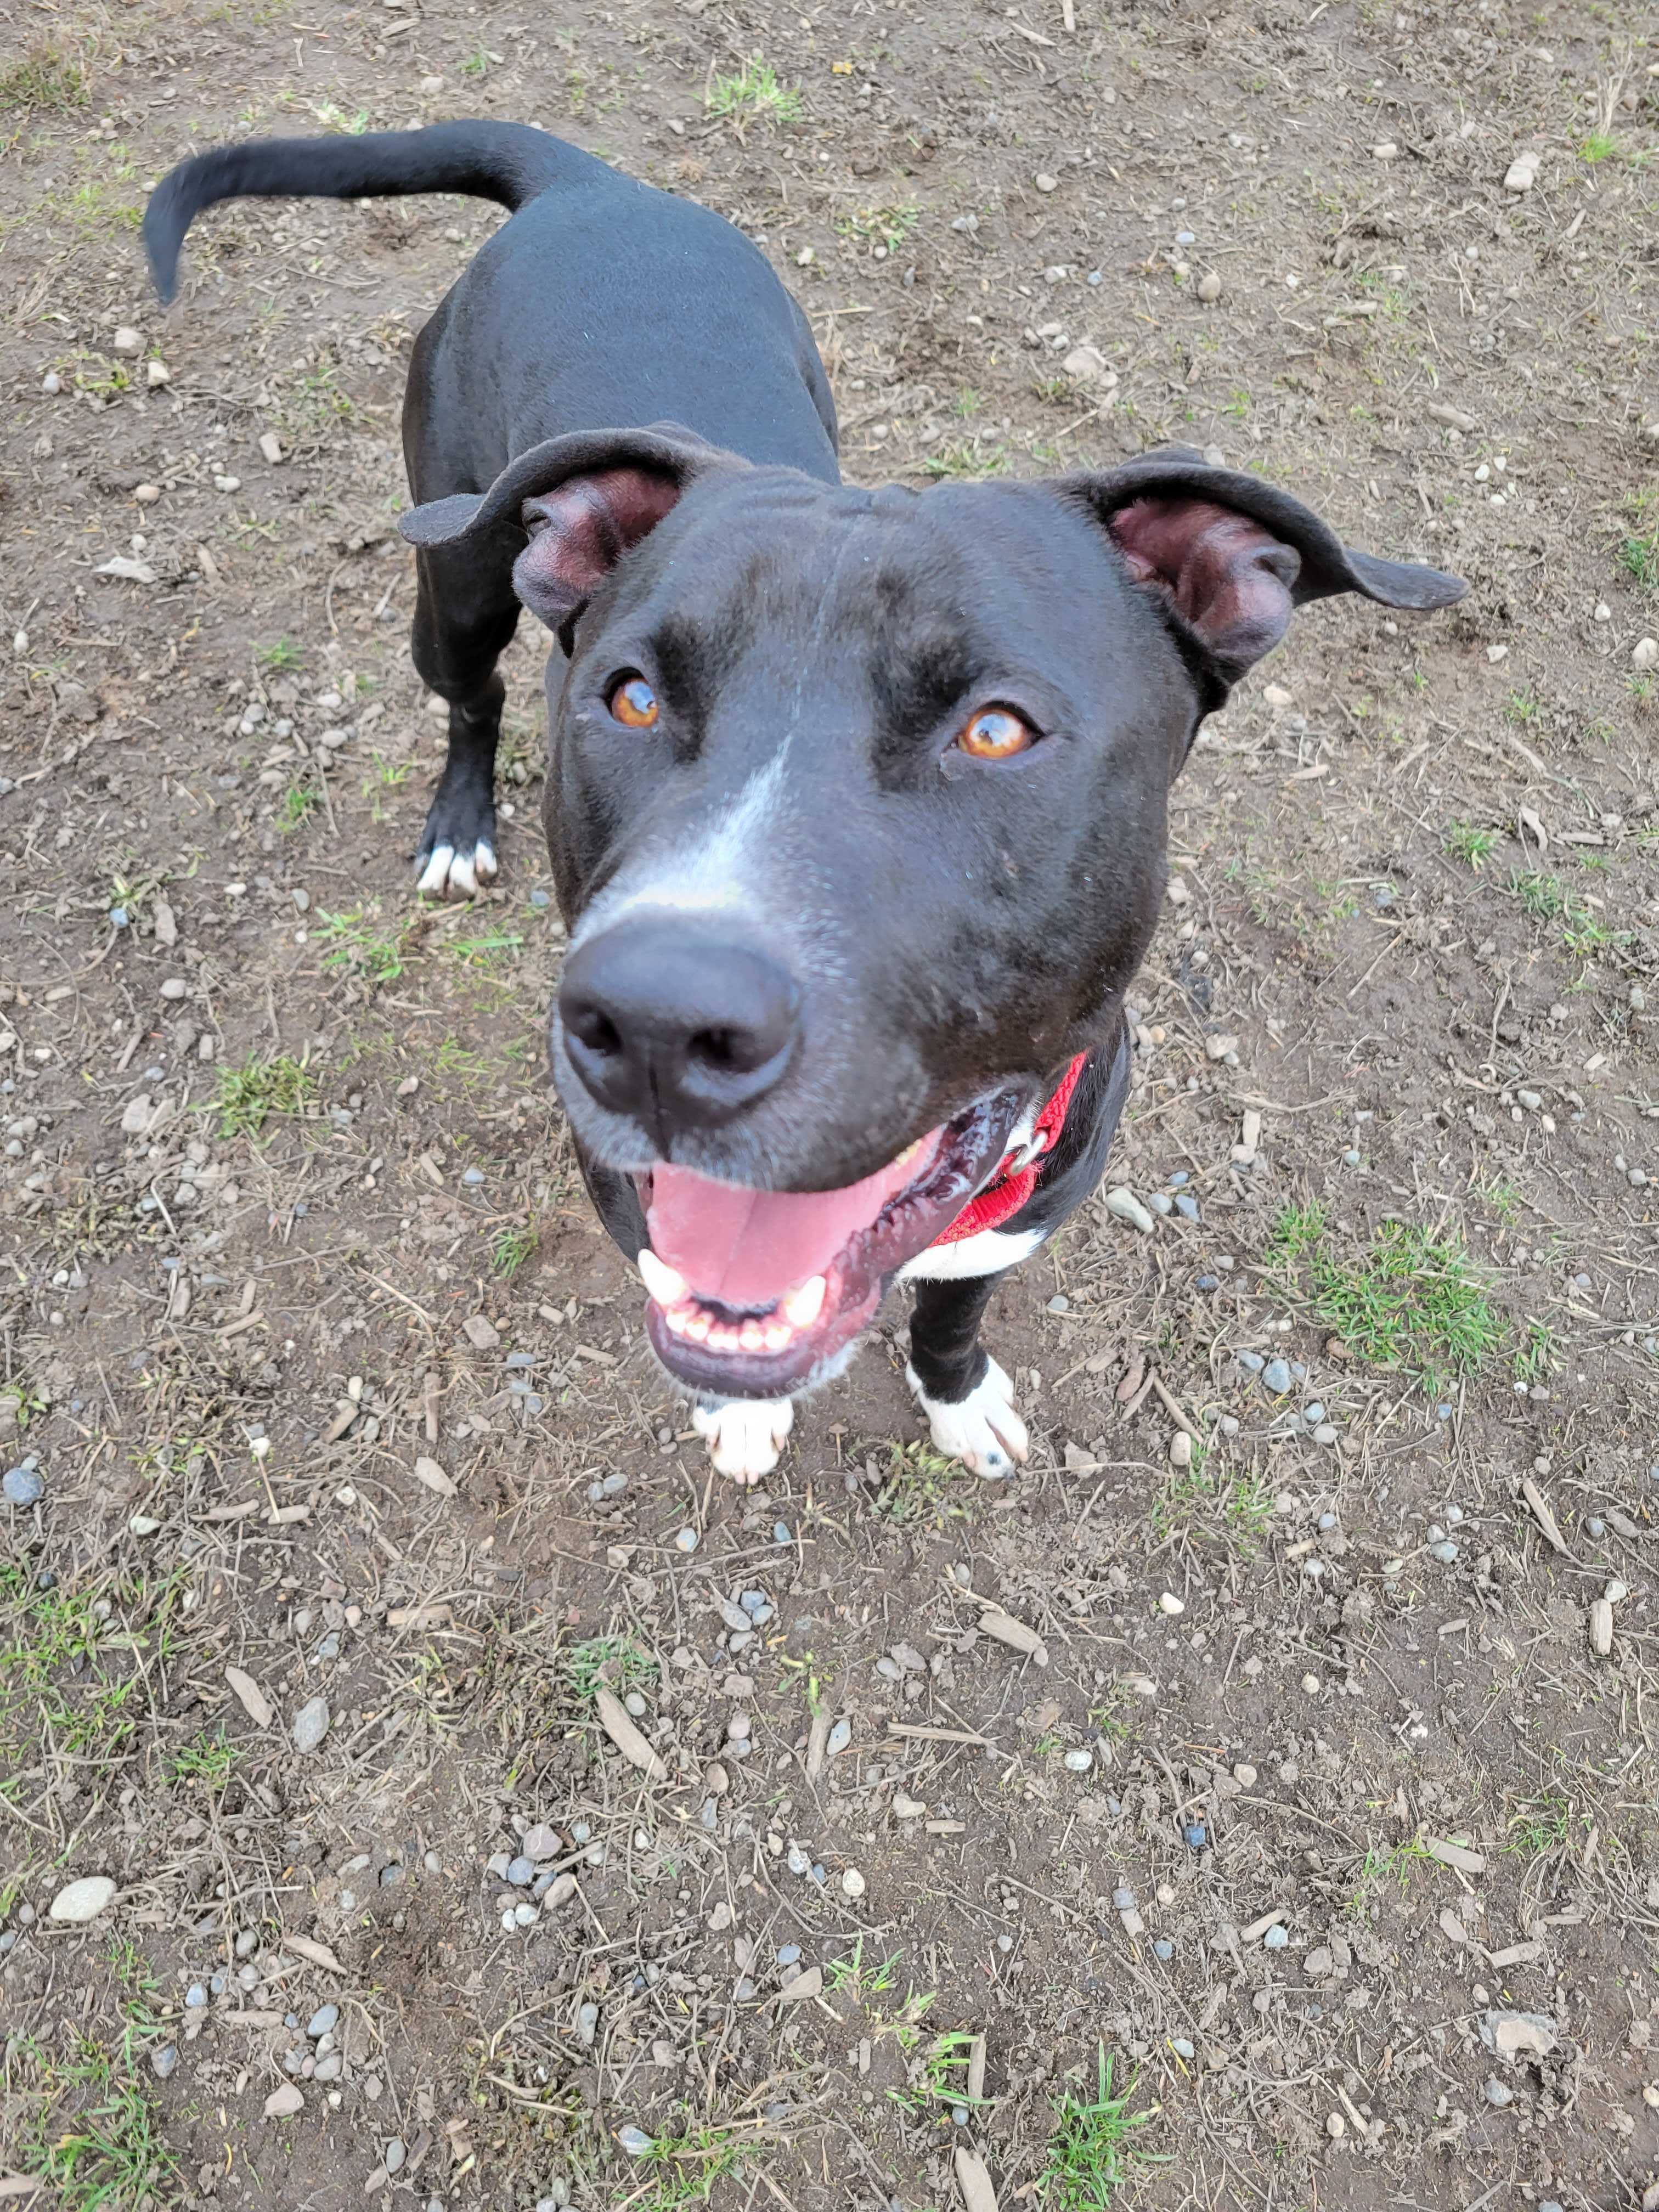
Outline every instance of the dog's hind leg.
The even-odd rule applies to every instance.
[[[928,1418],[933,1444],[942,1454],[961,1460],[973,1472],[987,1478],[1004,1477],[1027,1457],[1029,1438],[1017,1408],[1011,1379],[979,1343],[979,1327],[999,1276],[994,1274],[957,1279],[918,1279],[906,1380]]]
[[[447,760],[428,814],[416,863],[420,891],[438,896],[470,896],[497,874],[494,765],[505,692],[495,663],[514,634],[520,606],[511,588],[511,554],[499,561],[439,547],[417,550],[417,597],[410,642],[415,667],[428,686],[449,704]]]

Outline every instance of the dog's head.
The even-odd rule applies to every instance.
[[[885,1279],[935,1237],[996,1169],[1020,1125],[1073,1054],[1108,1038],[1153,931],[1164,884],[1166,798],[1200,720],[1283,635],[1298,604],[1346,592],[1413,610],[1448,605],[1466,588],[1451,576],[1347,550],[1323,521],[1275,486],[1176,449],[1060,482],[857,490],[744,463],[669,428],[557,439],[521,457],[487,493],[414,510],[404,534],[428,544],[522,529],[515,588],[565,647],[549,669],[550,750],[544,823],[571,945],[551,1028],[555,1081],[586,1152],[638,1181],[651,1240],[642,1259],[658,1352],[688,1382],[728,1395],[780,1395],[819,1376],[872,1316]]]

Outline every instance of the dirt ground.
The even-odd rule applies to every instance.
[[[1659,18],[1611,7],[1152,4],[590,0],[553,15],[441,0],[19,1],[0,64],[4,470],[0,562],[0,1969],[5,2200],[94,2206],[759,2208],[1620,2208],[1659,2203],[1658,1067],[1650,1004],[1659,988]],[[1364,547],[1458,569],[1471,596],[1431,622],[1322,606],[1204,734],[1176,796],[1168,915],[1138,989],[1138,1085],[1109,1179],[1150,1208],[1151,1232],[1100,1202],[998,1295],[989,1338],[1029,1407],[1033,1462],[1013,1485],[981,1485],[922,1448],[894,1306],[847,1380],[811,1403],[763,1495],[723,1488],[644,1348],[638,1286],[590,1215],[546,1082],[541,1039],[561,943],[538,830],[541,641],[513,648],[501,886],[475,908],[419,910],[410,867],[442,740],[410,667],[397,413],[410,339],[499,214],[476,204],[242,204],[199,225],[177,307],[152,303],[134,231],[146,188],[178,157],[226,136],[396,126],[473,112],[534,120],[724,212],[763,244],[813,317],[859,481],[1081,467],[1178,436],[1291,485]],[[51,1916],[78,1877],[113,1884],[85,1924]]]

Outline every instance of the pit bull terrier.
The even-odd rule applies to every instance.
[[[479,120],[404,132],[240,144],[185,161],[156,188],[143,228],[159,290],[170,298],[188,224],[213,203],[242,195],[477,193],[511,210],[416,339],[403,416],[418,574],[414,665],[449,707],[449,753],[417,860],[421,890],[467,896],[496,873],[492,769],[504,690],[495,665],[526,607],[554,634],[544,824],[570,947],[551,1018],[550,1064],[597,1210],[644,1280],[647,1336],[726,1474],[755,1481],[776,1464],[799,1396],[840,1372],[893,1281],[915,1284],[908,1377],[939,1449],[990,1477],[1027,1455],[1012,1382],[978,1341],[996,1277],[1031,1254],[1097,1186],[1129,1084],[1125,996],[1152,938],[1164,884],[1167,796],[1200,724],[1309,601],[1352,592],[1396,610],[1445,607],[1467,588],[1455,577],[1348,550],[1324,521],[1279,487],[1176,447],[1052,481],[858,489],[840,482],[833,398],[805,319],[755,246],[726,222],[531,128]]]

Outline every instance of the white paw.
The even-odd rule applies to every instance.
[[[497,860],[492,845],[482,841],[472,846],[458,848],[446,842],[436,846],[418,879],[416,890],[420,895],[449,898],[470,898],[476,896],[481,884],[488,884],[497,874]]]
[[[693,1407],[692,1425],[708,1440],[713,1465],[717,1471],[744,1485],[753,1484],[773,1470],[793,1424],[793,1401],[785,1399],[775,1401],[730,1401],[714,1407]]]
[[[1024,1463],[1029,1449],[1028,1432],[1016,1409],[1013,1387],[1006,1373],[992,1359],[980,1384],[965,1400],[951,1402],[933,1401],[927,1395],[914,1368],[907,1367],[907,1382],[929,1419],[933,1443],[943,1455],[958,1459],[976,1474],[992,1479],[1010,1474],[1013,1462]]]

